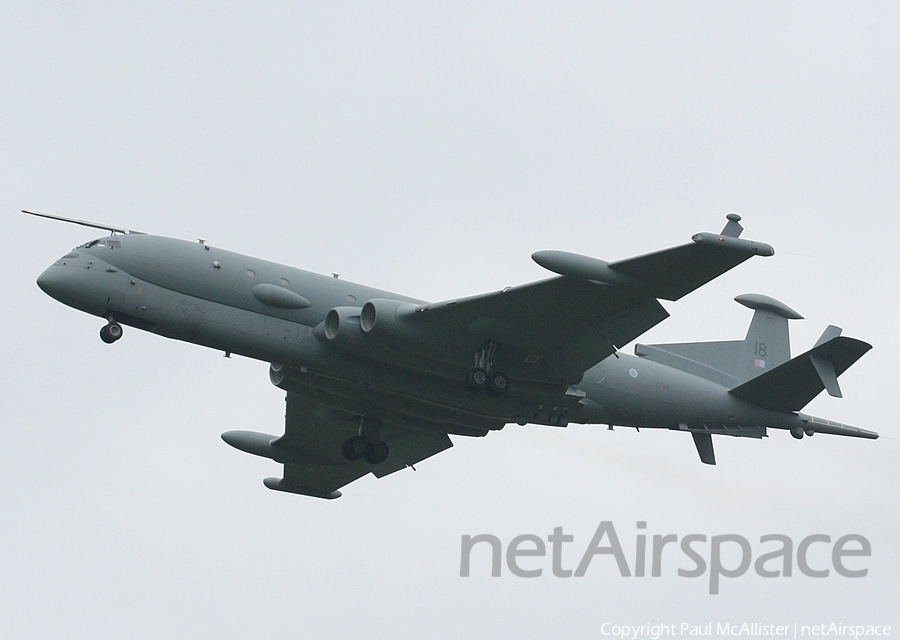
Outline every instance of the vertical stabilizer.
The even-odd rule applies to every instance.
[[[754,315],[737,359],[733,373],[740,382],[748,380],[791,359],[788,319],[803,319],[797,312],[775,299],[759,294],[745,294],[736,297],[735,301],[754,310]]]
[[[730,388],[741,384],[790,360],[790,348],[788,320],[803,318],[797,312],[773,298],[759,294],[744,294],[736,297],[735,301],[755,311],[749,329],[744,340],[717,342],[680,343],[652,345],[637,344],[635,348],[636,355],[713,381]]]

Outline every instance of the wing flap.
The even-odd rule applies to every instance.
[[[615,351],[668,317],[668,313],[656,299],[648,298],[608,316],[596,324],[588,327],[559,348],[548,360],[551,367],[567,380],[575,380],[585,371],[595,364],[612,355]]]

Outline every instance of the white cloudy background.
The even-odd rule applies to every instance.
[[[719,622],[892,624],[899,633],[900,527],[897,403],[900,164],[900,10],[895,3],[506,3],[190,3],[4,3],[0,7],[0,213],[2,220],[0,342],[0,636],[11,638],[495,637],[500,638],[599,638],[602,623]],[[841,381],[846,399],[817,398],[807,411],[883,433],[878,442],[819,436],[798,442],[782,431],[763,441],[719,439],[717,467],[701,466],[689,437],[673,432],[511,426],[482,440],[457,438],[454,449],[386,479],[363,478],[334,503],[265,490],[260,481],[281,468],[225,446],[218,434],[233,428],[282,433],[283,394],[268,383],[266,365],[127,329],[123,341],[108,347],[96,337],[102,321],[57,304],[33,283],[44,268],[95,231],[18,215],[23,207],[191,239],[431,300],[488,291],[546,276],[528,257],[539,249],[564,249],[613,260],[685,242],[697,231],[718,231],[731,210],[744,215],[745,237],[774,244],[777,256],[747,263],[668,308],[673,316],[641,339],[646,342],[742,338],[751,314],[730,299],[747,291],[774,295],[808,318],[792,324],[794,352],[808,349],[829,322],[875,346]],[[651,534],[740,533],[759,545],[760,535],[863,534],[873,543],[867,578],[760,578],[753,574],[723,583],[721,595],[709,596],[707,578],[677,578],[681,553],[667,554],[662,578],[620,578],[608,558],[597,558],[584,578],[554,578],[548,558],[522,560],[546,573],[538,579],[490,578],[486,552],[473,556],[473,577],[459,578],[460,536],[490,532],[506,542],[524,532],[546,537],[558,525],[576,537],[563,559],[573,569],[600,521],[612,519],[630,557],[639,519]],[[811,556],[814,567],[831,565],[824,545]]]

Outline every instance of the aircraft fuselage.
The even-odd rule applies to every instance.
[[[272,363],[270,375],[274,384],[299,395],[314,394],[317,399],[366,415],[377,414],[391,420],[399,412],[466,435],[480,435],[511,422],[565,426],[568,422],[707,431],[754,437],[765,436],[765,425],[783,428],[803,426],[803,416],[763,410],[730,395],[722,385],[641,358],[617,353],[589,369],[578,385],[540,383],[514,379],[509,392],[499,397],[469,393],[464,383],[468,362],[409,355],[386,343],[379,353],[356,356],[336,349],[316,335],[331,308],[360,306],[371,299],[390,299],[422,306],[423,301],[196,243],[155,236],[130,234],[113,236],[83,245],[54,263],[37,279],[40,287],[57,300],[88,313],[165,336]]]

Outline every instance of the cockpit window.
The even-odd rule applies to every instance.
[[[113,238],[104,238],[100,239],[96,239],[78,247],[78,249],[88,249],[97,246],[104,247],[108,247],[111,249],[121,248],[121,241]]]

